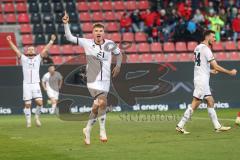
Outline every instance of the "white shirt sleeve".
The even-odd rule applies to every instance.
[[[73,36],[70,30],[69,24],[64,24],[65,35],[67,40],[71,42],[79,45],[83,47],[86,41],[86,39],[84,38],[79,38],[75,36]]]
[[[214,57],[211,50],[207,47],[205,47],[204,46],[203,51],[205,54],[205,56],[208,62],[212,61],[213,59],[214,61]]]
[[[23,63],[25,63],[23,62],[27,60],[27,57],[23,54],[22,53],[20,59],[22,64]]]
[[[47,81],[47,74],[44,74],[43,78],[42,76],[42,81],[45,82]]]
[[[112,44],[110,44],[108,49],[112,51],[111,52],[115,55],[119,55],[121,51],[120,50],[117,44],[113,42],[110,43]]]

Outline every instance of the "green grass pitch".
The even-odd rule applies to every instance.
[[[238,109],[218,109],[217,112],[221,123],[232,126],[234,128],[228,132],[222,133],[215,133],[206,110],[197,110],[194,114],[192,119],[187,125],[187,130],[191,132],[191,135],[181,135],[175,132],[176,120],[162,120],[138,122],[135,118],[131,121],[122,120],[120,113],[112,113],[108,114],[107,126],[108,142],[103,144],[99,140],[99,128],[98,124],[93,128],[92,132],[91,145],[85,146],[83,142],[82,128],[84,127],[86,122],[73,122],[62,121],[55,116],[43,115],[42,120],[43,125],[40,129],[33,125],[32,128],[26,128],[24,116],[0,116],[0,160],[40,160],[44,159],[49,160],[88,160],[92,159],[107,160],[154,160],[158,159],[171,160],[234,160],[239,159],[240,143],[240,127],[234,126],[234,120]],[[173,114],[181,116],[184,111],[168,111],[166,112],[158,112],[156,113],[169,115]],[[139,112],[143,115],[146,115],[157,112]]]

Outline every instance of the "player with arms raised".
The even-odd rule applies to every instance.
[[[207,103],[208,108],[208,112],[214,126],[216,132],[220,132],[229,130],[232,128],[230,127],[225,127],[220,124],[218,120],[217,115],[214,108],[214,100],[211,94],[209,83],[210,75],[210,73],[215,74],[219,72],[225,73],[234,76],[236,75],[237,71],[236,69],[228,70],[218,65],[218,64],[214,58],[210,48],[212,44],[215,40],[215,32],[210,30],[208,30],[204,32],[204,41],[195,48],[194,52],[195,56],[194,77],[194,87],[193,98],[191,106],[185,112],[182,118],[178,124],[177,123],[176,131],[177,131],[184,134],[190,134],[183,128],[186,123],[191,117],[193,113],[198,107],[202,102],[203,99],[205,99]],[[212,66],[213,70],[210,69],[210,66]]]
[[[42,95],[39,83],[40,83],[39,72],[40,66],[42,59],[42,58],[47,56],[47,52],[53,44],[56,37],[55,35],[52,35],[50,40],[48,44],[44,47],[40,54],[37,54],[34,47],[32,46],[31,46],[27,48],[27,52],[23,55],[20,51],[11,40],[11,36],[7,36],[7,40],[10,46],[15,52],[17,56],[21,61],[22,68],[23,72],[23,93],[24,107],[25,105],[24,111],[28,128],[31,127],[31,105],[32,99],[34,99],[37,106],[36,105],[35,120],[36,124],[39,128],[41,125],[40,118],[41,108],[43,104],[42,97]]]
[[[122,55],[120,50],[114,42],[110,40],[104,39],[104,26],[100,23],[94,24],[92,33],[93,35],[93,39],[79,38],[72,35],[70,31],[68,21],[69,23],[69,17],[66,12],[62,20],[64,24],[65,34],[67,40],[79,45],[84,48],[86,56],[87,64],[86,72],[87,74],[87,86],[92,97],[94,97],[94,101],[92,106],[92,110],[86,128],[82,129],[85,136],[85,144],[90,144],[90,134],[92,127],[96,121],[97,117],[99,121],[100,127],[100,139],[103,143],[107,141],[105,126],[106,117],[107,95],[109,91],[110,85],[111,70],[112,52],[116,57],[117,63],[112,72],[113,77],[117,76],[120,71],[121,64],[122,60]]]

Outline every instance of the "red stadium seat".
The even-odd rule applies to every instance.
[[[80,12],[87,12],[89,10],[89,6],[88,3],[84,2],[78,2],[77,5],[77,10]]]
[[[173,42],[164,42],[163,47],[163,51],[166,52],[175,52],[175,47]]]
[[[5,3],[3,9],[5,13],[13,13],[15,10],[14,4],[12,3]]]
[[[127,62],[132,63],[139,63],[140,59],[139,55],[137,54],[131,54],[127,55]]]
[[[20,30],[21,34],[26,34],[27,33],[28,34],[32,32],[31,26],[28,24],[24,24],[20,25]]]
[[[12,66],[17,64],[17,59],[12,57],[10,58],[1,58],[0,61],[0,65],[3,66]]]
[[[136,2],[137,1],[127,1],[126,0],[125,5],[127,9],[127,10],[132,11],[136,9],[137,9]]]
[[[187,47],[185,42],[176,42],[175,46],[176,44],[176,51],[179,52],[186,52],[187,51]]]
[[[118,24],[114,22],[110,22],[108,23],[106,28],[108,29],[105,29],[109,32],[118,32],[119,30]]]
[[[193,52],[198,43],[193,41],[189,42],[187,44],[187,49],[189,52]]]
[[[64,56],[64,63],[70,64],[74,64],[72,62],[72,58],[73,60],[74,56]]]
[[[116,18],[116,19],[118,22],[121,18],[124,12],[125,11],[117,11],[119,12],[115,12]]]
[[[232,52],[230,53],[229,54],[229,59],[232,60],[240,60],[240,54],[237,52]]]
[[[116,11],[121,10],[125,10],[125,6],[123,1],[117,1],[113,2],[114,4],[113,3],[114,9],[114,10],[118,10]]]
[[[134,34],[131,32],[125,32],[127,33],[123,33],[123,41],[132,42],[134,41]]]
[[[1,2],[8,3],[13,3],[15,1],[13,0],[1,0]]]
[[[15,14],[5,14],[5,22],[10,23],[17,23],[17,19]]]
[[[224,52],[217,52],[219,53],[215,53],[214,56],[216,60],[220,61],[224,61],[228,60],[228,57],[226,53]]]
[[[103,13],[101,12],[93,12],[92,17],[92,21],[96,22],[103,21],[104,17],[103,18]]]
[[[104,20],[105,19],[107,21],[115,21],[116,19],[115,13],[111,11],[107,11],[109,12],[105,12]]]
[[[128,48],[122,50],[125,50],[126,53],[131,53],[129,54],[133,53],[137,53],[137,48],[136,44],[133,43],[133,44],[128,47]]]
[[[213,43],[212,49],[214,50],[212,51],[224,51],[223,45],[222,42],[217,42]]]
[[[152,42],[154,43],[151,43],[150,49],[151,47],[151,52],[158,53],[162,52],[162,47],[161,43],[157,42]]]
[[[107,11],[108,11],[112,10],[113,6],[112,8],[112,2],[110,1],[103,1],[102,4],[102,10]]]
[[[4,18],[2,14],[0,14],[0,24],[4,23],[5,22]]]
[[[180,53],[179,56],[179,61],[184,62],[192,61],[192,55],[187,53]]]
[[[147,41],[147,37],[145,33],[143,32],[138,32],[136,33],[135,34],[135,41],[138,42],[146,42]]]
[[[240,51],[240,39],[237,43],[237,47]]]
[[[82,31],[85,32],[92,32],[92,24],[90,23],[82,23]]]
[[[155,62],[166,62],[166,58],[165,54],[155,54],[154,59]]]
[[[138,46],[138,51],[141,53],[149,53],[150,51],[150,47],[148,43],[139,43]]]
[[[79,13],[79,18],[81,22],[90,22],[91,21],[91,17],[89,13],[85,12],[81,12],[83,13]]]
[[[171,53],[167,54],[167,56],[166,61],[169,62],[177,62],[178,60],[177,54],[173,53]]]
[[[22,41],[23,45],[32,45],[33,43],[33,38],[31,34],[26,34],[28,35],[22,35]]]
[[[26,3],[17,3],[16,5],[16,9],[18,13],[24,12],[25,14],[27,11],[27,7]]]
[[[74,53],[77,54],[84,54],[85,53],[84,48],[77,45],[74,45],[73,48]]]
[[[28,14],[24,13],[20,13],[18,16],[18,22],[21,23],[29,23],[30,21]]]
[[[153,57],[152,54],[148,53],[144,54],[142,54],[141,58],[141,62],[143,62],[148,63],[153,61]]]
[[[73,46],[71,45],[65,45],[61,46],[61,48],[62,54],[66,54],[64,55],[69,54],[74,54],[75,53],[73,49]]]
[[[44,49],[45,45],[38,45],[36,48],[37,52],[39,53]]]
[[[60,46],[56,45],[54,45],[49,49],[49,53],[52,55],[60,55],[61,53]]]
[[[85,38],[92,39],[93,37],[92,33],[87,33],[82,36]]]
[[[236,50],[236,46],[234,41],[226,41],[225,44],[225,49],[228,51],[232,51]]]
[[[53,56],[51,57],[53,60],[54,64],[62,64],[63,63],[63,59],[62,56]]]
[[[110,33],[112,34],[108,34],[108,38],[117,43],[121,41],[121,35],[118,33]]]
[[[146,0],[142,0],[138,2],[138,9],[142,10],[146,10],[146,9],[150,8],[149,5],[148,1]]]
[[[100,2],[96,1],[92,2],[90,2],[89,5],[90,10],[95,11],[100,11],[101,9]]]

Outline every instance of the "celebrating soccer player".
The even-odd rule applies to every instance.
[[[92,33],[93,35],[93,39],[79,38],[72,35],[70,31],[68,21],[69,23],[69,17],[65,10],[65,14],[62,19],[64,24],[65,34],[67,40],[79,45],[83,47],[85,51],[87,62],[87,86],[91,95],[94,99],[91,112],[89,118],[86,128],[82,129],[85,136],[85,144],[90,144],[90,134],[92,127],[98,118],[100,126],[100,139],[103,143],[107,141],[105,126],[106,116],[107,96],[110,86],[111,68],[112,52],[116,56],[117,60],[116,65],[112,71],[113,77],[116,77],[120,71],[121,64],[122,60],[122,55],[120,50],[114,42],[110,40],[104,39],[104,26],[100,23],[94,24]]]
[[[184,128],[184,126],[188,120],[189,120],[193,113],[195,109],[197,109],[200,104],[201,104],[203,99],[205,99],[207,103],[208,107],[208,112],[214,126],[216,132],[226,131],[231,129],[231,127],[225,127],[220,124],[218,120],[217,115],[214,108],[214,100],[211,94],[209,83],[210,75],[210,73],[215,74],[219,72],[225,73],[234,76],[238,73],[236,69],[228,70],[218,65],[218,64],[214,58],[210,48],[212,44],[215,40],[215,32],[210,30],[208,30],[204,32],[204,41],[195,48],[194,53],[195,57],[194,76],[194,87],[193,98],[191,106],[185,112],[179,123],[177,125],[176,130],[181,133],[186,134],[190,134]],[[213,70],[210,69],[210,66],[212,66]]]
[[[40,65],[43,57],[47,56],[47,52],[53,44],[56,37],[55,35],[52,35],[50,40],[48,44],[44,47],[40,54],[37,54],[34,47],[32,46],[31,46],[27,48],[27,52],[23,55],[20,51],[11,40],[11,36],[7,36],[7,40],[10,46],[15,52],[17,56],[21,61],[23,73],[23,99],[25,102],[25,106],[24,111],[28,128],[31,127],[31,105],[32,99],[35,99],[36,106],[35,119],[36,124],[39,128],[41,125],[40,118],[41,108],[43,104],[42,97],[42,95],[39,83],[40,83],[39,72]]]
[[[44,89],[47,93],[48,96],[51,101],[52,106],[51,110],[52,109],[50,113],[52,114],[56,113],[56,108],[59,96],[59,90],[62,86],[63,80],[62,81],[62,76],[59,72],[55,71],[55,67],[53,64],[48,67],[48,72],[45,74],[44,75],[42,79],[42,85]]]

